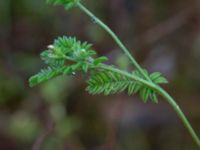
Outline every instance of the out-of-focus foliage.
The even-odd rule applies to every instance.
[[[81,124],[80,124],[79,120],[75,117],[67,116],[67,112],[65,108],[65,97],[68,95],[66,91],[64,90],[69,90],[69,85],[66,85],[70,83],[69,79],[67,79],[63,77],[60,77],[48,82],[41,86],[41,90],[42,94],[46,101],[49,105],[49,114],[50,114],[52,119],[56,122],[56,130],[59,137],[65,138],[69,136],[80,127]],[[60,87],[59,89],[55,87]]]
[[[1,107],[1,106],[6,105],[9,107],[11,107],[12,103],[19,103],[15,101],[18,101],[13,98],[17,97],[15,98],[20,98],[23,94],[22,95],[23,88],[23,84],[22,86],[20,82],[23,81],[19,78],[13,78],[12,75],[8,74],[9,73],[3,72],[6,70],[0,70],[0,84],[1,82],[0,87],[0,109]],[[1,67],[0,69],[2,69]]]
[[[116,62],[120,67],[132,70],[124,58],[118,61],[120,54],[118,49],[113,43],[112,39],[108,36],[97,26],[85,17],[76,9],[69,13],[64,11],[62,7],[53,7],[45,4],[45,0],[0,0],[0,140],[0,149],[5,150],[24,150],[31,149],[32,145],[48,130],[50,124],[54,121],[55,127],[43,143],[42,149],[47,150],[63,150],[67,149],[72,150],[95,149],[113,149],[130,150],[134,149],[143,150],[158,150],[162,149],[179,150],[197,150],[187,133],[183,128],[175,115],[167,105],[161,102],[158,107],[151,104],[144,105],[139,101],[136,95],[129,98],[123,94],[113,96],[105,97],[101,95],[93,97],[88,95],[84,90],[85,85],[80,78],[86,78],[78,74],[73,77],[59,77],[32,89],[28,85],[27,79],[41,68],[45,67],[38,57],[40,52],[56,38],[60,35],[67,35],[79,37],[81,41],[89,41],[95,44],[94,49],[96,49],[99,55],[106,55],[110,58],[109,63]],[[200,123],[199,99],[200,73],[197,66],[200,64],[199,19],[199,5],[197,0],[148,0],[143,1],[139,0],[116,0],[82,0],[88,7],[111,27],[121,38],[127,46],[131,49],[137,60],[152,72],[158,70],[166,75],[172,84],[168,90],[179,100],[178,102],[183,108],[197,131],[199,131]]]
[[[33,141],[39,135],[41,131],[41,126],[38,119],[34,116],[28,114],[24,112],[19,112],[12,116],[12,117],[9,124],[8,132],[19,141],[21,142],[22,141],[28,142],[28,143]]]

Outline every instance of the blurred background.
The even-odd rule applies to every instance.
[[[128,97],[125,93],[111,96],[96,95],[92,96],[85,92],[85,79],[78,75],[72,77],[62,76],[34,88],[28,87],[28,78],[45,66],[39,57],[40,52],[53,42],[54,38],[64,35],[76,36],[83,41],[88,41],[93,44],[99,55],[107,55],[110,59],[110,64],[114,64],[124,69],[133,69],[118,47],[107,34],[79,10],[75,9],[66,12],[63,8],[46,5],[44,0],[0,0],[0,7],[0,150],[25,150],[29,149],[36,150],[197,150],[197,147],[189,134],[176,114],[168,104],[160,98],[159,104],[150,103],[145,104],[136,96]],[[167,77],[171,84],[163,86],[178,102],[200,137],[200,56],[200,0],[83,0],[83,3],[115,31],[141,64],[151,72],[160,71]]]

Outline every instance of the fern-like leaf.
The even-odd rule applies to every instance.
[[[43,69],[37,74],[33,76],[29,79],[29,83],[30,87],[34,87],[36,85],[48,80],[53,78],[61,74],[61,72],[62,74],[61,69],[53,69],[49,67],[47,69]]]
[[[98,94],[103,93],[106,95],[118,93],[122,92],[126,90],[128,90],[128,91],[130,95],[135,92],[136,92],[136,88],[139,87],[140,84],[137,81],[131,80],[128,78],[119,74],[113,72],[107,71],[102,71],[100,72],[95,73],[97,74],[92,75],[90,79],[88,81],[88,86],[86,90],[91,94]]]
[[[151,74],[150,77],[150,78],[154,83],[159,84],[164,84],[168,83],[167,79],[163,77],[161,73],[157,72],[155,72]]]
[[[127,91],[128,95],[133,95],[131,94],[139,93],[140,96],[144,102],[147,102],[150,98],[153,102],[158,103],[156,91],[144,85],[139,82],[119,74],[114,72],[108,71],[104,71],[102,72],[98,72],[95,74],[91,75],[91,76],[87,83],[88,83],[88,86],[86,90],[91,94],[99,94],[104,93],[102,94],[108,95],[118,93],[125,91]],[[160,73],[154,73],[150,75],[150,77],[154,83],[166,83],[167,80],[163,77],[162,77]],[[140,78],[144,78],[143,77],[138,71],[134,71],[132,75],[136,76]],[[147,71],[145,71],[147,76],[148,75],[149,75]]]
[[[59,37],[55,40],[54,40],[53,44],[48,46],[48,49],[44,51],[40,54],[41,58],[48,66],[48,68],[42,70],[37,74],[31,77],[29,81],[30,86],[32,87],[43,82],[62,74],[66,75],[70,75],[75,73],[78,71],[83,72],[81,73],[86,73],[91,69],[107,60],[107,58],[105,57],[94,58],[93,56],[97,53],[92,49],[92,45],[86,42],[82,42],[73,37],[69,37],[63,36],[64,37]]]
[[[81,0],[46,0],[47,3],[55,5],[62,5],[66,8],[64,9],[68,9],[67,10],[72,8],[77,5],[77,3]]]

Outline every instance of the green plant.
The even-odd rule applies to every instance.
[[[103,28],[107,32],[108,32],[130,60],[135,68],[134,72],[129,72],[125,70],[118,69],[118,68],[112,65],[107,65],[103,63],[108,60],[106,57],[95,57],[97,53],[93,50],[92,45],[86,42],[81,42],[75,38],[71,37],[60,37],[56,39],[52,45],[48,46],[48,49],[41,53],[41,59],[45,61],[48,66],[46,69],[42,69],[39,73],[31,77],[29,81],[31,87],[53,78],[60,75],[72,75],[78,72],[85,74],[87,73],[89,78],[87,82],[88,85],[86,89],[90,94],[98,94],[103,93],[106,95],[113,94],[125,91],[130,95],[138,93],[144,102],[150,100],[156,103],[158,102],[157,95],[161,95],[173,108],[176,112],[198,146],[200,148],[200,141],[197,135],[191,126],[184,114],[175,101],[165,90],[160,87],[160,84],[164,84],[168,82],[159,72],[149,73],[139,65],[135,59],[130,53],[129,51],[119,39],[113,31],[92,13],[78,0],[47,0],[48,3],[56,5],[63,5],[67,10],[76,6],[94,20],[96,24]]]

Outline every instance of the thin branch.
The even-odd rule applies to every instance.
[[[94,22],[103,28],[106,32],[110,34],[110,35],[115,41],[118,45],[123,51],[127,57],[131,60],[132,63],[136,68],[147,80],[151,82],[150,78],[148,77],[138,63],[135,59],[131,54],[130,52],[125,46],[114,32],[104,23],[91,12],[83,5],[80,3],[77,4],[80,9],[90,17],[94,20]]]
[[[148,30],[137,38],[136,40],[136,44],[138,43],[140,45],[150,45],[158,41],[163,38],[172,33],[186,24],[189,18],[193,14],[194,10],[192,9],[188,9],[180,12],[176,15],[160,23],[154,27]]]
[[[51,135],[54,129],[55,125],[55,123],[51,121],[47,124],[47,130],[38,137],[32,147],[32,150],[41,150],[42,148],[42,146],[44,142],[48,137],[49,136]]]
[[[129,73],[107,65],[102,65],[99,67],[105,70],[115,72],[122,75],[137,81],[155,90],[169,103],[178,115],[179,117],[182,121],[185,126],[188,130],[194,141],[195,141],[199,148],[200,148],[200,141],[197,135],[192,127],[184,114],[178,105],[172,97],[164,90],[159,86],[139,78],[134,76],[133,75]]]

